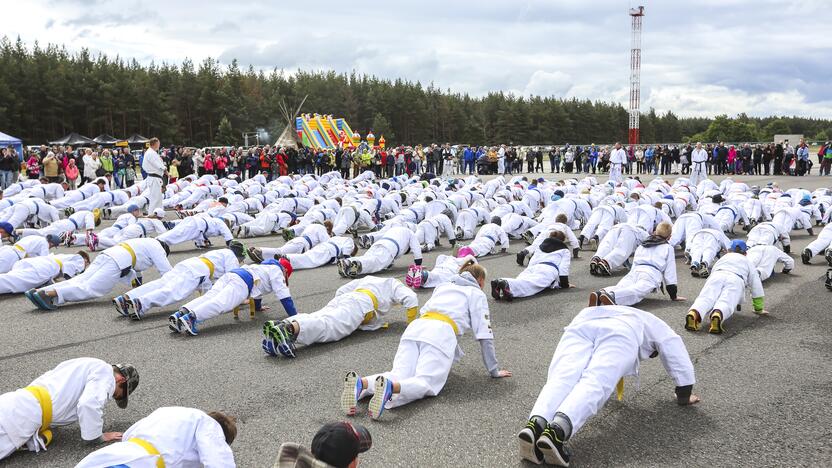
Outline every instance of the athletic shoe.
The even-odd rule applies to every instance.
[[[691,277],[699,277],[699,273],[700,265],[698,262],[692,262],[690,266]]]
[[[361,379],[356,372],[350,371],[345,375],[340,402],[340,406],[342,413],[348,416],[354,416],[356,413],[357,402],[363,389]]]
[[[722,313],[719,311],[714,311],[711,313],[709,333],[714,334],[721,334],[724,330],[722,326]]]
[[[500,300],[500,295],[499,288],[500,290],[499,280],[495,279],[490,282],[491,288],[491,293],[492,297],[496,300]]]
[[[690,265],[691,263],[691,259],[690,255],[686,250],[684,253],[685,262],[683,262],[687,265]]]
[[[336,262],[337,266],[339,275],[342,277],[347,277],[346,270],[347,259],[340,258],[336,260]]]
[[[600,295],[600,291],[595,291],[590,293],[588,307],[594,307],[599,305],[599,304],[598,300]]]
[[[598,301],[603,305],[614,305],[616,304],[615,300],[615,296],[614,292],[610,292],[603,289],[599,291]]]
[[[457,240],[463,240],[464,236],[464,232],[462,228],[461,227],[457,227],[455,230],[455,235]]]
[[[287,242],[293,239],[296,235],[293,229],[284,229],[282,233],[282,236]]]
[[[372,245],[372,239],[367,235],[363,235],[359,237],[357,242],[360,248],[367,249]]]
[[[522,250],[516,254],[516,263],[520,266],[524,266],[526,255],[527,255],[525,250]]]
[[[169,322],[168,326],[171,331],[177,333],[181,333],[182,329],[181,325],[179,321],[183,314],[183,311],[178,311],[168,317]]]
[[[161,221],[163,225],[167,230],[171,230],[175,227],[175,223],[172,221]]]
[[[74,241],[74,231],[67,231],[60,234],[59,238],[61,242],[64,246],[68,247],[72,246],[72,245]]]
[[[179,318],[178,322],[185,331],[192,336],[198,336],[197,321],[195,315],[191,312],[187,313]]]
[[[536,442],[536,447],[540,450],[543,455],[544,460],[546,464],[563,467],[568,467],[570,458],[569,452],[563,445],[563,430],[558,426],[548,425]]]
[[[264,260],[263,254],[261,249],[256,247],[249,247],[247,253],[249,258],[255,263],[262,263]]]
[[[377,420],[382,416],[386,403],[392,398],[393,392],[393,382],[383,376],[378,376],[375,381],[374,386],[374,394],[369,404],[368,408],[371,419]]]
[[[611,276],[611,269],[607,261],[603,259],[600,259],[597,263],[596,269],[598,274],[602,276]]]
[[[832,291],[832,269],[828,269],[826,273],[826,279],[825,284],[826,288]]]
[[[827,249],[825,253],[825,258],[829,266],[832,267],[832,248],[828,249]]]
[[[91,252],[95,252],[99,244],[99,240],[97,234],[93,232],[87,232],[85,241],[86,245]]]
[[[523,240],[528,244],[526,245],[531,245],[534,241],[535,237],[533,233],[531,231],[527,231],[522,234],[522,236]]]
[[[699,270],[698,273],[700,278],[706,278],[708,277],[710,273],[708,265],[706,262],[702,262],[699,266]]]
[[[347,264],[345,268],[345,272],[348,277],[353,278],[357,277],[361,273],[362,267],[361,263],[356,261],[347,261]]]
[[[242,227],[240,226],[238,226],[232,229],[232,233],[234,238],[241,238]]]
[[[701,318],[697,311],[691,310],[686,315],[685,325],[685,329],[690,331],[694,331],[694,332],[699,330],[701,326]]]
[[[522,430],[518,434],[518,445],[521,457],[522,458],[536,464],[543,464],[543,454],[536,446],[536,442],[544,430],[547,424],[543,418],[537,416],[530,419]]]
[[[263,335],[272,340],[275,347],[276,351],[285,357],[290,358],[296,357],[295,352],[295,339],[293,327],[291,323],[283,321],[266,321],[263,327]]]
[[[36,305],[43,310],[54,310],[58,307],[54,303],[54,298],[48,296],[44,290],[37,290],[31,294],[30,300],[34,300]]]
[[[585,236],[581,235],[578,236],[579,248],[581,248],[581,250],[586,239]]]
[[[121,295],[120,295],[113,298],[112,301],[118,313],[125,317],[129,317],[129,312],[130,304],[128,300]]]
[[[75,213],[75,209],[72,207],[68,207],[64,209],[64,213],[66,217],[68,217]]]
[[[422,267],[417,265],[411,265],[408,271],[406,280],[406,284],[414,289],[419,289],[422,285]]]
[[[39,309],[43,309],[42,308],[35,298],[35,294],[37,290],[33,288],[24,292],[24,296],[34,305]]]
[[[805,249],[804,249],[801,255],[801,257],[802,263],[807,265],[811,263],[810,262],[812,255],[811,251],[807,248]]]
[[[590,262],[589,269],[590,267],[590,274],[593,276],[598,276],[597,263],[593,257]]]
[[[501,295],[503,299],[509,302],[513,301],[513,295],[510,289],[509,285],[507,281],[503,279],[498,280],[501,284]]]
[[[136,320],[140,320],[143,318],[144,312],[142,305],[139,299],[131,299],[128,303],[129,309],[128,313],[131,319]]]

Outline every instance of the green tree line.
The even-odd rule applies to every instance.
[[[91,137],[104,133],[123,138],[133,133],[160,137],[165,144],[201,145],[241,143],[241,132],[265,128],[274,140],[286,124],[278,109],[283,101],[291,108],[309,95],[302,111],[344,116],[353,128],[364,136],[371,129],[377,137],[383,134],[389,144],[443,143],[500,144],[552,144],[627,141],[628,114],[619,103],[537,96],[523,97],[496,91],[480,98],[403,79],[390,80],[354,73],[296,71],[290,75],[278,68],[269,71],[241,68],[235,60],[227,67],[210,58],[197,64],[188,59],[180,64],[140,64],[134,59],[91,54],[86,48],[74,53],[58,45],[28,47],[18,38],[16,42],[4,37],[0,42],[0,131],[20,137],[29,145],[56,139],[72,131]],[[677,142],[699,139],[706,141],[768,141],[775,133],[800,133],[812,138],[827,139],[832,133],[832,121],[798,117],[751,118],[742,113],[735,117],[682,118],[669,111],[661,115],[651,108],[641,119],[641,142]]]

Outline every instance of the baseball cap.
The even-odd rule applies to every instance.
[[[370,433],[364,426],[347,422],[338,422],[324,425],[314,437],[311,446],[311,451],[316,458],[335,467],[346,467],[361,453],[365,452],[372,447],[372,439]]]
[[[124,363],[119,363],[112,366],[121,373],[126,379],[122,384],[123,390],[121,399],[116,400],[117,406],[123,409],[127,407],[128,403],[128,397],[137,387],[139,383],[139,374],[133,365]]]

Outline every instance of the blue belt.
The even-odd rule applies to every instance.
[[[396,254],[395,252],[394,258],[398,258],[400,251],[400,247],[397,242],[394,239],[390,238],[384,237],[378,240],[378,242],[384,241],[388,241],[394,245],[396,249]]]
[[[639,266],[647,266],[653,268],[661,273],[662,271],[659,267],[654,264],[647,262],[643,263],[636,263],[633,265],[634,267]]]
[[[84,200],[88,197],[87,196],[83,191],[79,191],[82,196],[82,200]]]
[[[142,237],[146,237],[147,235],[147,231],[144,225],[140,223],[137,223],[140,228],[141,228],[143,232]]]
[[[252,275],[249,271],[239,268],[241,269],[233,269],[229,272],[237,275],[243,280],[247,287],[250,296],[253,289],[254,283],[254,279]]]
[[[559,275],[559,270],[558,266],[554,263],[550,262],[541,262],[537,264],[546,265],[555,268]]]
[[[484,237],[490,240],[496,245],[498,241],[492,237],[488,235],[484,234],[483,235],[482,237]]]
[[[70,218],[67,219],[71,222],[72,222],[75,227],[75,230],[78,230],[79,227],[77,223],[74,219]]]
[[[717,210],[715,214],[723,210],[728,210],[732,212],[734,219],[736,219],[737,215],[736,211],[731,207],[723,206]]]
[[[332,246],[335,248],[336,252],[336,258],[340,257],[341,255],[341,251],[339,247],[336,243],[330,241],[326,243],[333,245]]]
[[[37,216],[39,213],[39,209],[40,205],[38,203],[34,202],[35,206],[35,215]]]
[[[314,246],[310,237],[306,235],[302,235],[304,236],[300,236],[308,243],[310,249]]]

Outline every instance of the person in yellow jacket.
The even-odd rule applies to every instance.
[[[0,395],[0,459],[5,458],[21,448],[36,452],[45,449],[52,439],[50,427],[67,425],[77,422],[80,427],[82,439],[89,442],[101,441],[106,442],[121,440],[121,432],[103,432],[103,410],[109,400],[113,398],[122,410],[128,406],[128,395],[133,394],[139,383],[139,373],[131,364],[109,364],[102,360],[94,358],[76,358],[61,363],[56,367],[37,378],[27,387]]]

